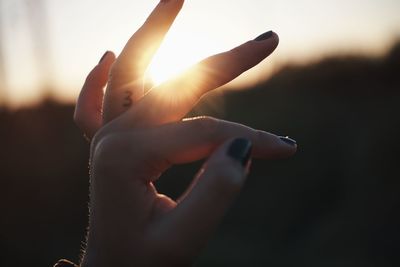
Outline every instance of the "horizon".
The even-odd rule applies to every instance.
[[[271,57],[229,86],[234,87],[251,86],[265,80],[272,74],[284,66],[292,64],[308,64],[328,57],[346,55],[356,55],[374,57],[385,55],[400,38],[400,17],[395,14],[400,10],[400,1],[387,0],[376,3],[365,3],[360,0],[344,1],[326,1],[320,2],[304,0],[293,3],[286,1],[275,2],[269,1],[237,1],[234,5],[226,0],[217,1],[187,1],[155,59],[165,65],[172,60],[181,69],[209,55],[229,49],[255,37],[262,32],[272,29],[280,35],[280,44],[277,50]],[[118,54],[131,34],[138,28],[158,1],[135,2],[124,0],[119,0],[112,3],[105,1],[84,1],[54,2],[43,0],[35,0],[35,5],[29,0],[1,0],[0,5],[0,33],[2,37],[0,62],[4,70],[5,79],[2,83],[6,89],[0,103],[15,107],[37,102],[48,94],[65,102],[70,102],[75,99],[87,74],[106,50],[111,50]],[[175,56],[177,50],[180,56]],[[92,10],[95,2],[96,9]]]

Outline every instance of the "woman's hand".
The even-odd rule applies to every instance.
[[[89,75],[79,97],[75,113],[75,121],[88,138],[92,139],[90,164],[91,184],[90,223],[86,250],[82,266],[177,266],[190,264],[203,247],[244,182],[249,165],[250,156],[268,159],[289,157],[296,152],[296,145],[293,140],[250,128],[243,125],[207,117],[182,119],[204,94],[232,80],[267,57],[278,45],[278,36],[272,32],[268,32],[253,40],[231,50],[208,58],[195,65],[181,75],[146,92],[143,88],[143,77],[149,63],[182,6],[184,0],[169,0],[160,2],[140,29],[132,36],[117,59],[112,52],[106,53],[104,57]],[[157,192],[152,183],[167,169],[173,165],[195,161],[206,157],[210,157],[193,180],[192,184],[177,202]],[[103,88],[107,85],[106,92],[103,96]]]

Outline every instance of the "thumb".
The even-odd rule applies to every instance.
[[[102,125],[102,109],[104,93],[103,89],[107,83],[110,69],[116,58],[113,52],[107,51],[100,60],[98,64],[92,70],[87,77],[79,96],[76,104],[74,116],[74,120],[77,125],[90,140]]]
[[[176,208],[169,213],[167,213],[154,233],[156,238],[161,238],[179,246],[179,250],[185,255],[195,255],[206,243],[235,197],[239,192],[247,176],[252,146],[248,139],[238,138],[224,143],[210,158],[198,174],[187,194],[178,204]]]

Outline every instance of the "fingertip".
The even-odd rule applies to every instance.
[[[297,146],[297,141],[293,139],[288,136],[279,136],[280,143],[285,147],[285,152],[284,156],[286,157],[290,157],[294,155],[297,151],[298,145]]]
[[[116,56],[114,52],[112,51],[108,51],[109,53],[109,57],[110,55],[111,59],[115,60],[116,58]]]
[[[235,60],[233,65],[230,61],[230,65],[225,68],[228,69],[232,69],[233,76],[231,77],[235,78],[242,73],[255,66],[269,56],[277,47],[279,42],[279,38],[277,34],[272,31],[268,31],[253,39],[229,51],[230,57]]]
[[[271,31],[268,31],[260,35],[253,40],[259,42],[270,40],[268,39],[278,39],[279,41],[279,36],[274,31],[270,30]]]
[[[181,8],[183,6],[184,2],[184,0],[160,0],[160,4],[175,4],[179,6]]]
[[[252,139],[254,143],[254,147],[252,155],[257,158],[262,159],[272,159],[272,160],[289,158],[295,154],[297,150],[297,142],[294,140],[286,136],[280,136],[266,132],[262,131],[256,131],[256,133]]]
[[[252,148],[252,143],[249,139],[243,138],[234,138],[223,143],[210,157],[205,166],[206,177],[207,176],[213,177],[210,181],[210,190],[219,190],[223,192],[231,193],[239,191],[247,177],[251,160]]]
[[[271,43],[272,43],[274,48],[273,49],[274,51],[279,44],[280,40],[280,39],[278,34],[274,32],[273,33],[273,34],[271,38]]]
[[[98,64],[100,64],[105,58],[109,52],[110,51],[106,51],[100,59]]]
[[[94,88],[98,89],[103,87],[107,81],[108,79],[108,72],[110,71],[111,65],[115,62],[116,58],[115,54],[111,51],[106,51],[100,59],[98,63],[91,71],[86,78],[85,85],[84,83],[83,90]]]
[[[274,39],[276,40],[277,46],[279,44],[280,40],[279,35],[278,34],[274,32]]]
[[[173,19],[174,19],[182,9],[184,2],[184,0],[161,0],[156,7],[151,16],[154,14],[163,14],[163,18],[171,18],[171,15]]]
[[[250,160],[252,149],[252,143],[250,140],[243,138],[237,138],[232,141],[231,141],[229,146],[227,150],[227,155],[233,159],[241,163],[242,166],[245,167],[247,166]]]
[[[297,141],[293,139],[288,136],[280,136],[279,139],[286,144],[292,147],[297,147]]]
[[[116,59],[116,58],[115,54],[111,51],[106,51],[101,58],[98,64],[99,65],[109,65],[115,61]]]
[[[259,46],[266,47],[269,55],[271,53],[275,50],[279,43],[279,38],[278,34],[273,31],[268,31],[260,35],[251,41],[254,45]]]
[[[97,66],[95,67],[90,75],[92,80],[98,85],[94,86],[98,89],[103,88],[106,84],[108,80],[109,74],[111,67],[115,61],[117,59],[116,58],[115,54],[111,51],[106,51],[105,53],[100,60]]]

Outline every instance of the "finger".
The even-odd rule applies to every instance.
[[[161,124],[173,121],[177,121],[184,117],[193,107],[198,101],[202,95],[231,81],[241,74],[259,63],[274,51],[278,44],[279,40],[277,35],[272,32],[268,32],[259,37],[229,51],[208,58],[199,63],[178,77],[155,88],[147,94],[132,112],[133,113],[135,123],[152,124]]]
[[[105,121],[109,121],[122,113],[143,96],[143,76],[154,55],[182,7],[184,0],[162,0],[156,7],[139,30],[133,34],[121,53],[111,71],[110,83],[107,91],[105,107]],[[114,105],[109,103],[118,103]]]
[[[93,136],[102,125],[102,106],[104,93],[103,90],[108,81],[108,77],[111,66],[115,60],[115,56],[113,52],[107,51],[103,56],[98,64],[88,75],[78,98],[74,114],[74,121],[87,137],[91,139]]]
[[[229,139],[237,137],[242,137],[250,140],[253,144],[253,156],[258,158],[271,159],[285,158],[293,155],[297,149],[297,145],[295,141],[289,138],[275,135],[264,131],[256,130],[241,124],[231,122],[208,117],[201,117],[165,125],[145,131],[146,138],[153,141],[145,146],[155,153],[155,157],[160,157],[171,164],[181,164],[196,161],[207,157],[219,146],[224,142]]]
[[[155,228],[152,238],[157,238],[167,240],[174,247],[178,247],[183,255],[189,254],[191,256],[204,246],[206,242],[215,229],[233,200],[240,190],[245,180],[249,164],[251,149],[251,142],[245,139],[236,139],[225,143],[214,153],[200,171],[195,179],[196,182],[191,191],[170,213],[166,214]]]
[[[118,84],[130,83],[133,74],[143,75],[158,48],[182,7],[184,2],[183,0],[169,0],[167,1],[160,1],[139,30],[133,34],[133,35],[127,43],[117,61],[116,67],[121,73],[114,73],[118,78]]]
[[[118,60],[118,64],[121,64],[125,71],[129,71],[133,73],[138,73],[143,74],[147,68],[154,55],[182,7],[184,2],[183,0],[170,0],[166,1],[164,0],[159,2],[140,29],[132,36],[124,48]]]

